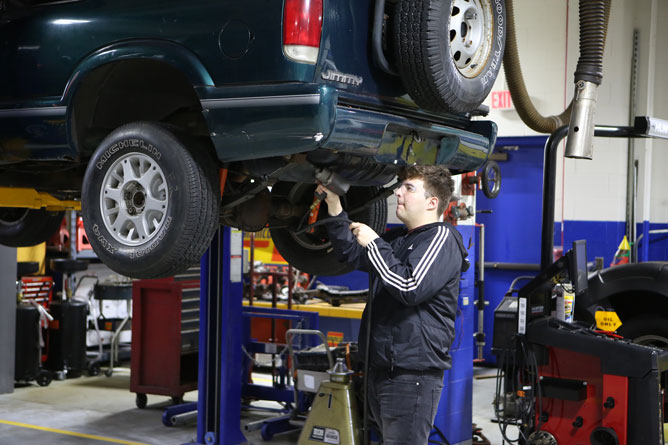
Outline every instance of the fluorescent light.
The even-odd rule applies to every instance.
[[[72,19],[58,19],[51,22],[55,25],[68,25],[77,24],[90,23],[90,20]]]

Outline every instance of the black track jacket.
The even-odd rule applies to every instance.
[[[419,370],[448,369],[452,366],[449,352],[454,336],[454,328],[459,290],[460,273],[468,267],[467,254],[460,234],[451,224],[438,222],[429,224],[408,231],[406,227],[395,228],[383,234],[364,248],[358,244],[346,222],[334,219],[327,227],[331,242],[340,261],[346,262],[370,274],[370,293],[373,297],[369,365],[377,368]],[[367,318],[369,314],[368,304],[363,314],[359,336],[360,357],[364,357]],[[343,211],[338,217],[348,217]]]

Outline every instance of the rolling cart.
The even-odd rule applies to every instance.
[[[147,394],[169,396],[175,404],[182,403],[184,393],[197,389],[197,378],[199,327],[199,272],[195,274],[163,279],[137,281],[133,283],[133,329],[131,353],[131,368],[130,391],[136,393],[136,406],[142,410],[147,404]]]

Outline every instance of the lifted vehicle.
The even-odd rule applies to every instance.
[[[269,226],[279,252],[298,269],[315,274],[340,274],[349,270],[335,260],[323,227],[299,233],[311,204],[316,181],[337,184],[346,193],[344,206],[377,231],[384,230],[388,210],[380,188],[392,180],[402,165],[443,163],[456,173],[479,169],[489,157],[497,136],[494,122],[471,119],[490,90],[500,69],[505,42],[505,5],[503,0],[342,0],[227,1],[43,0],[35,1],[0,1],[0,180],[0,187],[27,187],[66,200],[81,200],[85,228],[97,256],[116,272],[139,279],[173,275],[200,259],[220,222],[251,232]],[[18,246],[38,243],[51,235],[48,221],[59,218],[43,209],[0,208],[0,244]]]

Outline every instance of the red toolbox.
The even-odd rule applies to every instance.
[[[199,276],[182,280],[171,278],[155,280],[142,280],[133,282],[133,311],[130,391],[137,394],[136,403],[139,408],[145,408],[147,401],[147,394],[170,396],[174,402],[181,402],[185,392],[197,389],[198,344],[199,338]]]

